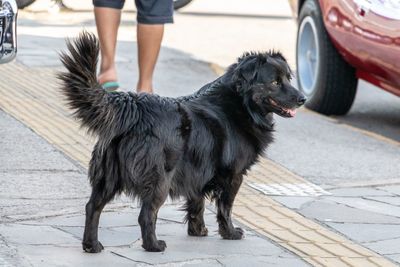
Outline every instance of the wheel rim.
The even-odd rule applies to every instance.
[[[302,91],[308,96],[312,95],[314,92],[319,69],[319,50],[318,37],[315,23],[312,17],[308,16],[302,20],[299,29],[297,46],[298,77]]]

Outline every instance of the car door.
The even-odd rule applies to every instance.
[[[362,43],[358,50],[360,57],[364,57],[365,67],[366,71],[373,74],[374,77],[364,77],[367,79],[375,78],[386,84],[386,89],[391,90],[390,86],[396,87],[400,87],[400,0],[356,0],[356,15],[359,19],[353,30],[354,34],[360,36]],[[359,76],[372,76],[365,73],[359,72]],[[393,90],[397,90],[395,87]]]
[[[321,7],[325,15],[325,23],[328,32],[331,36],[335,45],[339,47],[341,52],[345,59],[358,69],[357,76],[371,82],[393,93],[400,95],[400,0],[340,0],[324,1],[320,0]]]

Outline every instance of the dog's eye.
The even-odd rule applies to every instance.
[[[271,85],[274,86],[280,86],[280,82],[277,80],[275,80],[271,82]]]

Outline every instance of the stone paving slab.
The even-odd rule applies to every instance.
[[[334,196],[343,197],[354,197],[365,196],[363,197],[370,196],[391,196],[395,195],[387,191],[379,189],[380,188],[362,187],[350,187],[352,188],[347,188],[333,189],[329,190]]]
[[[296,210],[301,208],[306,204],[311,202],[316,198],[314,197],[305,197],[285,196],[275,196],[274,199],[275,200],[287,207],[291,209],[295,209]]]
[[[77,240],[72,235],[54,228],[50,226],[28,225],[8,224],[0,224],[0,231],[1,235],[7,242],[17,246],[22,245],[42,245],[65,246],[70,246],[76,244]]]
[[[400,185],[394,185],[390,186],[385,186],[377,187],[378,189],[383,190],[392,194],[394,194],[398,196],[400,196]]]
[[[7,191],[0,192],[0,198],[8,199],[13,198],[20,198],[31,199],[31,204],[36,200],[76,199],[77,198],[87,199],[90,195],[88,194],[89,190],[89,185],[86,177],[77,171],[60,171],[56,169],[49,171],[45,169],[41,171],[24,171],[22,170],[17,173],[11,172],[0,176],[0,184],[3,188],[7,188]],[[42,188],[50,188],[53,190],[42,190]]]
[[[374,213],[374,212],[362,210],[346,206],[342,204],[338,204],[332,201],[324,200],[319,200],[321,201],[311,203],[304,208],[300,210],[300,213],[308,217],[316,219],[322,222],[332,222],[355,223],[362,223],[366,221],[377,224],[380,223],[385,224],[389,223],[394,224],[400,224],[400,218],[398,218],[386,215]]]
[[[25,266],[72,266],[81,267],[94,266],[99,267],[114,266],[131,267],[136,265],[131,260],[120,257],[108,251],[94,255],[89,255],[83,252],[81,248],[77,245],[69,248],[65,247],[45,246],[20,246],[18,249],[20,254],[24,256],[24,260],[30,264]],[[8,265],[12,267],[16,265]]]
[[[369,188],[349,188],[338,190],[331,190],[332,196],[325,196],[314,199],[302,205],[298,210],[302,214],[308,217],[313,218],[320,222],[345,235],[351,239],[376,252],[400,264],[399,258],[400,252],[400,219],[398,202],[399,196],[393,194],[396,192],[388,190],[382,190],[387,187],[371,187]],[[397,190],[398,186],[387,186],[393,189]]]
[[[385,203],[396,206],[400,206],[400,197],[398,196],[391,196],[373,197],[368,197],[370,196],[364,198],[372,200],[379,202]]]
[[[76,169],[76,165],[67,159],[65,159],[60,151],[51,146],[46,146],[47,142],[37,135],[22,130],[27,127],[20,123],[14,123],[14,119],[10,116],[3,112],[0,112],[0,145],[1,149],[0,158],[0,173],[11,170],[20,172],[24,170],[54,170],[67,171]],[[26,161],[22,167],[21,163],[21,159],[25,153],[29,153],[32,157],[33,161]]]
[[[302,214],[318,221],[345,235],[351,239],[376,252],[400,264],[400,215],[399,210],[400,200],[400,186],[396,185],[380,186],[374,185],[367,187],[359,187],[339,188],[328,190],[332,195],[315,198],[300,198],[298,203],[291,197],[274,197],[274,199],[286,206],[296,209]]]
[[[338,231],[350,237],[354,240],[361,243],[370,242],[375,242],[381,240],[391,239],[396,238],[400,238],[400,224],[385,224],[363,223],[339,223],[327,222],[326,224]]]
[[[362,198],[358,197],[346,197],[348,198],[340,197],[325,197],[325,199],[329,201],[333,201],[337,203],[343,204],[349,207],[372,212],[396,217],[400,217],[400,207],[372,200]]]
[[[175,222],[176,215],[183,217],[184,213],[177,210],[179,206],[173,205],[168,205],[159,221],[157,228],[158,239],[164,239],[167,243],[167,250],[162,253],[153,253],[145,252],[141,246],[140,233],[140,228],[136,222],[140,210],[136,208],[127,208],[117,211],[105,212],[100,220],[99,239],[106,248],[101,254],[91,254],[83,253],[81,246],[81,238],[83,234],[82,220],[84,215],[62,216],[51,218],[46,218],[36,221],[26,221],[9,224],[0,224],[0,232],[3,239],[7,241],[8,247],[16,247],[19,256],[34,266],[108,266],[112,265],[123,266],[128,263],[132,266],[162,265],[175,266],[182,266],[196,264],[200,266],[204,265],[219,266],[232,261],[231,257],[241,258],[240,262],[248,262],[257,266],[285,266],[289,263],[293,266],[308,266],[306,263],[266,239],[259,236],[247,228],[245,239],[236,241],[224,240],[218,235],[214,212],[208,210],[205,219],[210,233],[208,237],[189,237],[186,233],[187,225]]]
[[[295,266],[297,267],[308,266],[304,263],[300,263],[295,260],[297,259],[292,258],[282,257],[274,258],[263,256],[253,256],[249,259],[246,259],[242,257],[236,255],[231,257],[217,260],[224,266],[235,267],[249,266],[256,267],[273,266],[282,267]]]
[[[396,238],[394,239],[390,239],[368,243],[362,243],[367,247],[368,247],[381,254],[390,257],[391,254],[399,254],[400,240],[400,238]]]
[[[400,263],[400,253],[395,253],[397,254],[386,255],[386,256],[396,262]]]

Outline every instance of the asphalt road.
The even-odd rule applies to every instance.
[[[373,183],[380,184],[400,182],[400,98],[385,92],[364,82],[360,82],[355,103],[349,114],[343,117],[327,117],[302,109],[296,118],[290,120],[277,118],[276,142],[267,152],[268,157],[312,182],[329,187],[347,186],[355,183],[363,185]],[[224,0],[197,0],[175,14],[175,23],[166,27],[163,48],[178,51],[185,56],[181,58],[162,60],[162,64],[171,66],[185,64],[185,57],[213,63],[225,67],[234,62],[244,51],[279,50],[286,56],[291,66],[295,69],[295,53],[296,23],[292,18],[289,4],[285,1],[268,0],[230,1],[228,6]],[[41,13],[25,13],[20,20],[19,34],[22,40],[29,40],[28,36],[35,36],[35,45],[41,47],[40,38],[57,38],[57,46],[51,49],[54,54],[62,45],[62,38],[75,35],[84,27],[89,30],[95,31],[90,3],[84,4],[74,0],[65,0],[67,5],[81,11],[45,16]],[[173,77],[179,89],[163,88],[163,79],[168,76],[168,71],[163,67],[156,71],[156,92],[163,95],[178,95],[194,91],[202,80],[196,77],[196,86],[190,82],[195,77],[187,77],[184,71],[181,77]],[[136,78],[135,56],[136,50],[133,43],[130,55],[129,46],[121,45],[117,58],[120,66],[124,64],[130,67],[121,71],[121,83],[126,88],[132,88]],[[135,43],[135,14],[132,8],[133,3],[128,3],[127,10],[124,14],[119,33],[119,42]],[[20,43],[20,60],[29,59],[31,65],[35,57],[29,49],[32,44],[28,42]],[[187,68],[198,68],[197,64],[187,64]]]

